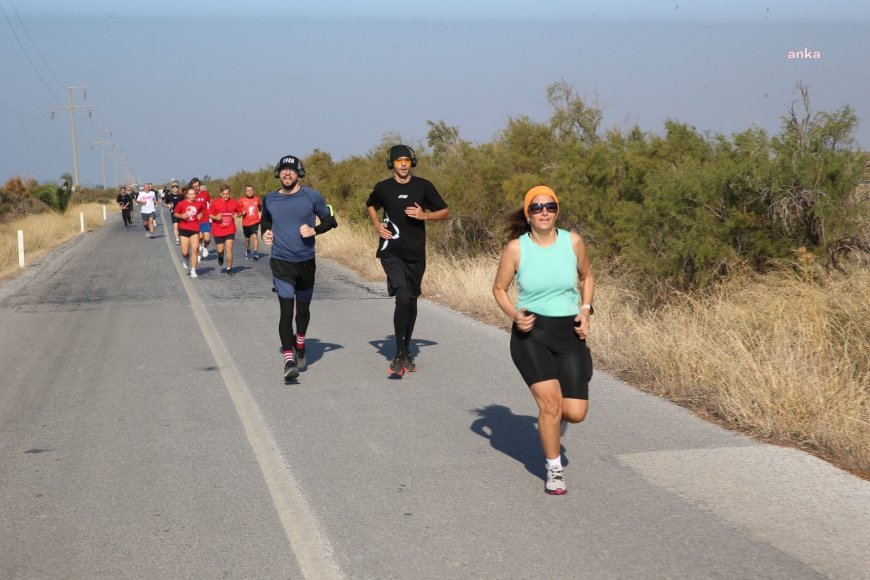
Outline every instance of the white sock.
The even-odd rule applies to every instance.
[[[548,469],[551,468],[561,468],[562,466],[561,459],[561,455],[554,459],[547,459],[547,465]]]

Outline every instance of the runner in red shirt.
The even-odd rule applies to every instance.
[[[232,270],[233,260],[233,251],[234,239],[237,231],[235,218],[241,215],[238,202],[230,197],[230,189],[229,185],[222,185],[220,193],[220,197],[211,202],[208,212],[211,223],[211,228],[214,235],[215,243],[218,256],[218,264],[223,266],[226,251],[226,273],[230,276],[234,275]]]
[[[259,246],[258,232],[261,216],[262,208],[259,197],[254,195],[254,187],[248,184],[245,188],[245,196],[239,200],[240,211],[243,216],[242,222],[244,238],[245,252],[245,259],[252,259],[257,262],[259,258],[258,250]]]
[[[200,245],[199,250],[202,254],[202,258],[208,258],[208,247],[211,237],[210,222],[207,210],[203,215],[199,223],[200,231]],[[203,187],[199,178],[194,177],[189,184],[194,188],[196,193],[195,200],[204,202],[207,209],[211,201],[209,192]]]
[[[178,220],[180,247],[183,260],[183,267],[186,271],[190,267],[189,273],[192,278],[197,278],[196,268],[199,256],[200,220],[202,216],[208,214],[205,202],[195,200],[197,194],[196,189],[191,186],[186,190],[184,199],[176,204],[173,209],[173,214]]]

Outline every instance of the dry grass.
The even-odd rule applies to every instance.
[[[50,212],[28,216],[20,220],[0,224],[0,278],[14,275],[19,271],[17,230],[24,230],[25,260],[28,265],[47,251],[61,245],[76,235],[80,234],[80,212],[85,212],[85,231],[90,231],[104,224],[102,203],[89,203],[72,207],[64,214]],[[116,206],[107,206],[107,214],[119,211]]]
[[[770,440],[803,448],[866,477],[870,473],[870,274],[866,269],[827,279],[823,286],[791,275],[745,276],[701,297],[684,297],[656,313],[643,312],[634,296],[621,289],[619,282],[599,273],[593,334],[589,341],[597,360],[603,367],[641,387],[664,396],[734,428]],[[462,259],[438,256],[430,252],[424,289],[426,297],[504,328],[508,322],[490,295],[498,257]],[[374,253],[376,241],[371,228],[345,224],[317,241],[319,254],[342,262],[372,281],[385,279]]]

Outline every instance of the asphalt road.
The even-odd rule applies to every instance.
[[[431,303],[421,303],[416,332],[418,373],[389,380],[386,368],[392,353],[392,305],[381,283],[368,283],[334,263],[320,260],[308,342],[309,367],[295,384],[284,384],[277,332],[278,302],[271,289],[268,261],[247,262],[237,256],[237,276],[222,275],[212,254],[194,281],[183,275],[172,235],[147,241],[140,227],[126,229],[116,220],[52,253],[0,290],[0,578],[664,578],[870,578],[870,484],[800,451],[761,444],[704,422],[677,406],[638,391],[599,371],[593,379],[588,421],[569,428],[564,439],[568,495],[554,498],[543,493],[543,460],[535,431],[536,407],[508,356],[508,334]]]

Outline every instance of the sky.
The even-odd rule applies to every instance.
[[[72,95],[80,184],[101,185],[112,187],[126,179],[158,182],[207,175],[217,178],[274,164],[283,155],[305,156],[319,148],[338,160],[366,154],[392,138],[425,148],[428,120],[458,127],[462,138],[477,143],[492,141],[511,119],[523,116],[545,123],[552,113],[545,94],[547,85],[560,80],[605,109],[603,129],[633,127],[658,134],[668,118],[685,122],[704,132],[731,134],[755,126],[775,134],[796,96],[796,83],[808,84],[813,111],[832,111],[849,104],[862,121],[856,134],[859,145],[870,149],[869,1],[863,0],[690,1],[622,0],[477,0],[398,3],[386,1],[310,3],[269,0],[156,0],[136,3],[118,0],[0,0],[0,184],[15,175],[51,182],[74,170],[69,103]],[[819,58],[787,58],[790,51],[818,53]]]

